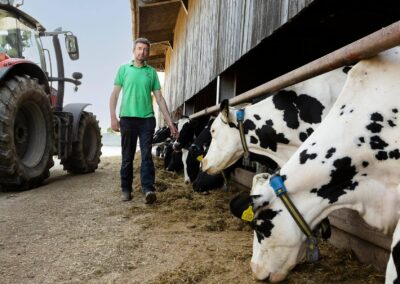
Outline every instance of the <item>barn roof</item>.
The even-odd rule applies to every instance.
[[[179,10],[186,1],[176,0],[131,0],[131,4],[133,24],[133,38],[146,37],[152,43],[151,47],[151,51],[148,62],[152,66],[159,70],[164,70],[166,52],[169,47],[173,47],[173,38],[174,30]]]

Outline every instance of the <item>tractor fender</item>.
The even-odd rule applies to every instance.
[[[48,79],[46,75],[41,68],[37,65],[29,61],[23,60],[16,61],[14,62],[9,62],[10,66],[5,65],[0,67],[0,80],[3,81],[7,79],[16,75],[28,75],[33,78],[38,78],[39,84],[44,85],[46,93],[49,94],[50,90]]]
[[[86,103],[70,103],[72,104],[68,104],[63,107],[63,112],[68,112],[72,114],[73,116],[73,120],[72,137],[72,141],[74,142],[78,141],[78,132],[79,124],[82,112],[87,106],[92,104]]]

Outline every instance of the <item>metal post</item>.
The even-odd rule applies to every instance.
[[[303,66],[241,94],[229,100],[230,105],[235,105],[267,93],[271,93],[292,85],[348,64],[371,57],[381,52],[394,47],[400,44],[400,20],[394,23],[348,45],[311,62]],[[219,104],[208,108],[191,115],[190,118],[200,117],[200,116],[213,113],[219,110]]]

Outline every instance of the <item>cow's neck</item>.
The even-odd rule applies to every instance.
[[[345,193],[335,199],[336,191],[332,190],[330,199],[327,197],[324,198],[311,191],[316,187],[329,182],[329,177],[323,180],[324,173],[317,168],[307,174],[307,170],[299,172],[291,159],[289,162],[282,168],[281,173],[286,179],[285,184],[287,188],[289,196],[310,227],[313,228],[323,219],[327,217],[330,213],[338,209],[345,208],[351,209],[357,211],[364,220],[370,225],[385,233],[390,233],[394,228],[396,221],[399,217],[400,203],[399,193],[400,187],[397,181],[378,177],[386,174],[388,170],[386,166],[378,167],[370,170],[377,176],[376,178],[370,177],[370,179],[358,180],[359,183],[355,191],[348,188],[344,189]]]
[[[281,167],[284,165],[289,158],[296,151],[300,144],[295,142],[295,144],[291,143],[287,144],[277,143],[277,149],[272,149],[267,147],[265,148],[261,147],[260,141],[255,142],[251,137],[256,137],[254,130],[245,132],[245,138],[249,152],[260,155],[266,156],[272,159]],[[264,122],[274,115],[277,110],[275,108],[271,108],[272,102],[271,104],[272,96],[254,105],[247,106],[245,109],[245,122],[247,118],[248,119],[253,120],[257,125],[258,121]],[[282,129],[276,128],[277,132],[281,133],[287,132],[286,129]],[[261,118],[259,120],[255,119],[259,117]],[[237,122],[236,123],[237,128],[239,128]]]

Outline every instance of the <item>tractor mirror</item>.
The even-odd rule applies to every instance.
[[[74,72],[73,71],[72,76],[75,80],[78,80],[82,78],[83,77],[82,73],[78,72]]]
[[[72,61],[73,60],[77,60],[79,57],[79,50],[77,37],[73,35],[69,34],[65,35],[66,49]]]

